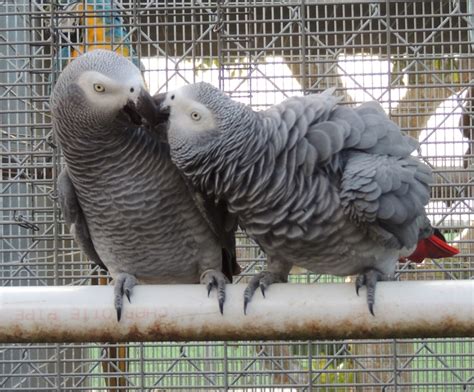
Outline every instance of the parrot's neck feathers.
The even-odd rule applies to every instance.
[[[265,192],[264,185],[269,181],[275,164],[276,148],[278,137],[276,128],[265,113],[250,111],[248,107],[246,112],[241,113],[238,129],[226,132],[214,142],[212,148],[203,148],[202,153],[198,153],[187,162],[181,161],[179,165],[186,175],[193,180],[195,186],[201,189],[213,197],[226,200],[232,205],[236,205],[243,201],[257,197],[259,193]]]
[[[132,154],[136,149],[156,149],[157,145],[148,134],[148,133],[140,129],[124,129],[123,132],[117,132],[107,138],[98,136],[95,138],[77,137],[71,136],[65,140],[59,141],[66,161],[73,177],[76,174],[74,169],[80,170],[80,177],[86,177],[95,176],[117,162],[127,159],[128,154]]]

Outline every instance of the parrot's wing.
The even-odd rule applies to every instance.
[[[216,203],[213,199],[196,190],[191,183],[186,177],[182,176],[197,207],[206,222],[220,243],[222,248],[222,271],[231,283],[233,279],[233,275],[239,274],[241,270],[237,262],[236,253],[236,247],[235,232],[237,228],[237,221],[236,217],[230,214],[224,201],[220,201]]]
[[[340,100],[332,95],[333,90],[327,90],[321,94],[290,98],[264,112],[265,120],[269,127],[279,130],[273,133],[272,143],[278,157],[274,171],[275,185],[268,194],[277,195],[276,191],[285,177],[292,178],[295,174],[311,176],[330,171],[333,180],[341,176],[340,193],[341,203],[347,215],[357,223],[375,223],[366,226],[379,240],[390,247],[412,246],[418,238],[416,219],[421,218],[429,198],[430,169],[409,155],[418,147],[418,142],[401,131],[389,118],[378,102],[368,102],[354,108],[338,104]],[[266,214],[260,219],[262,228],[266,230],[270,215]],[[295,225],[290,238],[296,238],[304,233]],[[303,195],[314,195],[302,187],[301,206],[307,199]],[[292,195],[300,195],[295,190]]]
[[[397,157],[385,155],[372,154],[356,151],[348,153],[343,168],[340,195],[341,203],[346,214],[354,221],[360,223],[366,222],[377,223],[371,227],[379,227],[393,236],[404,246],[412,246],[418,241],[418,225],[415,220],[424,218],[424,207],[428,202],[430,194],[429,185],[431,181],[431,169],[413,157]]]
[[[340,99],[326,92],[322,94],[299,97],[292,97],[263,112],[268,127],[279,130],[273,134],[272,144],[274,144],[276,156],[290,154],[294,150],[296,158],[296,167],[303,165],[308,175],[313,170],[314,166],[319,164],[323,161],[327,161],[330,155],[340,151],[343,145],[344,134],[348,132],[341,128],[335,133],[332,124],[328,124],[328,118]],[[318,137],[324,139],[317,143],[313,143]],[[315,126],[320,125],[318,132]]]
[[[338,105],[340,99],[332,95],[333,90],[328,90],[320,94],[310,95],[302,97],[292,97],[267,110],[265,114],[272,127],[278,128],[272,141],[278,154],[288,156],[289,164],[295,165],[295,169],[302,168],[305,175],[311,175],[326,165],[339,166],[340,154],[346,150],[358,150],[373,154],[383,154],[402,157],[410,155],[418,146],[418,142],[401,131],[399,127],[389,119],[381,106],[376,102],[367,102],[354,109],[347,106]]]
[[[72,233],[75,240],[81,249],[89,259],[105,270],[108,270],[97,253],[92,242],[86,220],[81,207],[77,198],[74,186],[65,168],[60,173],[57,180],[57,186],[58,198],[63,216]]]

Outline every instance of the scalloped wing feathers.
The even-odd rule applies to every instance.
[[[339,100],[328,91],[322,94],[291,98],[265,112],[266,119],[274,129],[272,143],[277,153],[271,184],[265,196],[279,201],[272,211],[273,215],[262,213],[253,217],[252,222],[261,226],[261,234],[268,231],[268,224],[279,227],[274,231],[274,235],[284,235],[288,238],[308,238],[313,228],[306,226],[310,217],[315,214],[315,208],[307,208],[315,199],[303,196],[315,194],[319,219],[315,224],[320,224],[324,215],[324,206],[331,212],[330,204],[341,204],[344,213],[355,223],[369,222],[378,223],[386,230],[384,243],[411,246],[416,243],[419,224],[416,220],[423,213],[429,198],[430,168],[409,155],[419,146],[417,141],[401,132],[398,126],[389,119],[380,105],[375,102],[366,103],[356,108],[337,105]],[[314,181],[318,173],[327,173],[331,181]],[[287,197],[281,197],[281,189],[286,177]],[[326,189],[332,182],[339,190],[337,194]],[[288,181],[302,175],[313,179]],[[298,189],[298,184],[305,184],[304,189]],[[396,241],[389,236],[396,236]]]
[[[429,199],[429,184],[431,177],[431,173],[428,167],[409,156],[405,158],[385,155],[376,155],[359,152],[351,152],[348,157],[342,177],[340,197],[344,212],[354,221],[358,223],[367,222],[376,222],[387,228],[407,247],[413,246],[418,240],[417,230],[413,235],[404,235],[396,226],[411,231],[410,225],[417,225],[416,218],[423,214],[424,208]]]
[[[270,120],[272,126],[278,129],[274,134],[272,141],[277,153],[284,153],[283,149],[292,152],[295,147],[296,167],[302,166],[306,175],[312,175],[315,170],[328,163],[337,154],[343,150],[355,149],[375,154],[384,154],[396,156],[407,156],[417,148],[418,144],[416,140],[400,132],[399,128],[388,118],[378,103],[372,102],[366,103],[355,109],[343,106],[336,106],[339,99],[324,92],[323,94],[291,98],[265,112],[265,116]]]

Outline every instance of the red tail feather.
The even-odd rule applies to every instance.
[[[442,235],[435,233],[430,237],[419,241],[415,250],[407,259],[417,263],[421,263],[425,258],[443,258],[453,256],[459,253],[459,250],[456,248],[451,246],[444,241],[444,237]]]

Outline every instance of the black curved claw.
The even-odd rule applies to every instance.
[[[124,292],[127,298],[129,303],[131,303],[131,301],[130,297],[131,293],[129,289],[125,289]]]
[[[248,284],[244,292],[244,314],[246,314],[247,307],[253,296],[257,288],[260,287],[261,292],[264,298],[266,298],[266,291],[271,284],[283,282],[287,281],[278,274],[268,271],[263,271],[253,276]]]
[[[373,309],[374,304],[370,303],[368,305],[369,310],[372,315],[372,316],[376,317],[375,316]]]
[[[218,299],[219,308],[221,315],[223,315],[223,310],[225,299],[225,297],[221,297],[219,298]]]
[[[123,307],[123,296],[125,295],[131,304],[131,295],[133,288],[136,284],[136,279],[134,276],[127,273],[119,273],[114,279],[114,305],[116,310],[118,323],[121,319]]]
[[[249,299],[244,296],[244,315],[248,314],[246,313],[248,304],[250,301]]]
[[[116,292],[117,290],[116,294],[115,292],[114,305],[116,312],[117,317],[117,321],[120,322],[122,314],[123,305],[122,294],[120,288],[119,290],[115,289]]]
[[[359,291],[361,287],[365,284],[365,275],[361,274],[362,275],[357,276],[355,283],[356,293],[358,297],[359,295]]]
[[[366,270],[358,276],[355,283],[357,296],[359,294],[359,290],[364,284],[367,289],[367,303],[369,311],[375,317],[374,309],[375,299],[375,294],[376,286],[378,281],[383,281],[389,279],[389,277],[377,270],[373,268]]]
[[[201,282],[206,284],[207,293],[209,298],[212,289],[215,288],[217,292],[218,305],[220,313],[223,315],[223,309],[225,301],[226,295],[225,296],[226,277],[219,271],[209,270]]]
[[[117,322],[120,322],[121,319],[122,309],[121,307],[116,307]]]
[[[252,279],[249,283],[244,292],[244,314],[246,315],[248,305],[250,302],[256,290],[259,285],[259,279],[255,277],[259,276],[257,275],[252,278]]]
[[[213,287],[213,281],[212,281],[208,283],[207,286],[207,293],[208,297],[209,297]]]

